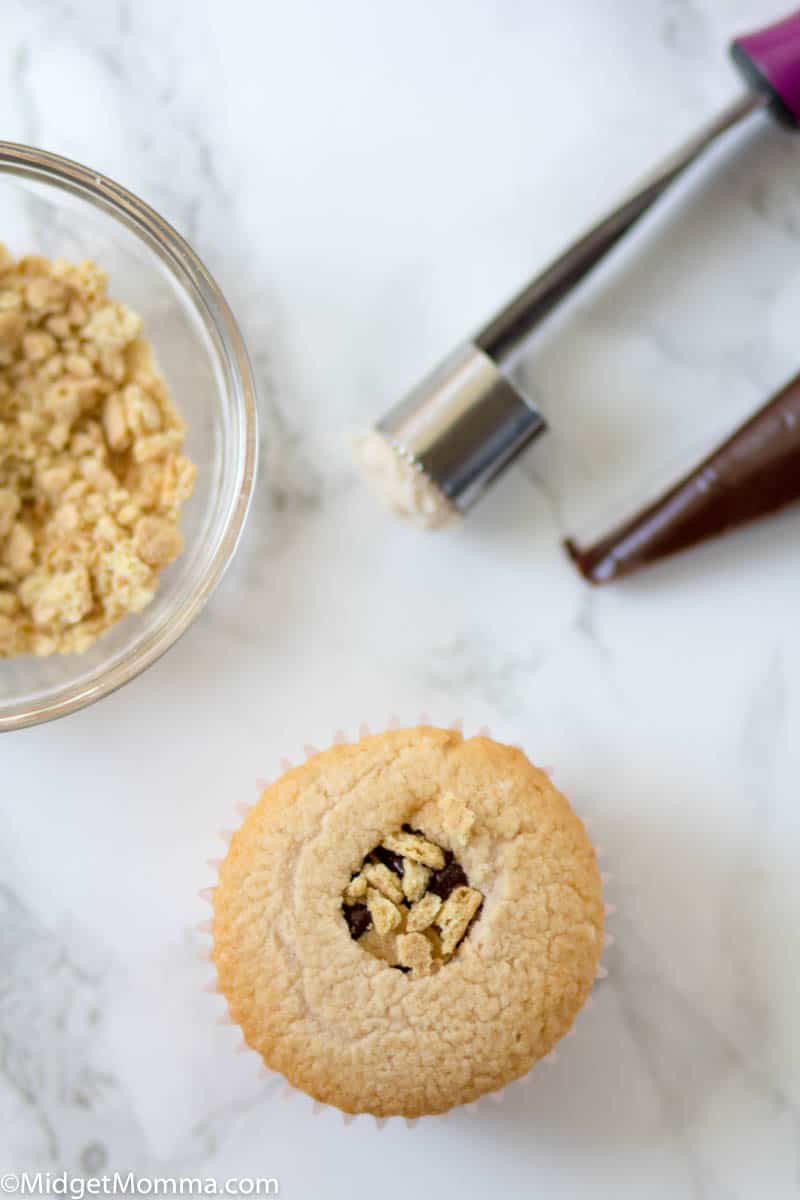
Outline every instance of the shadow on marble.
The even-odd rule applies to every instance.
[[[734,1165],[768,1129],[782,1138],[781,1122],[794,1128],[800,1103],[790,1055],[797,974],[781,932],[799,927],[800,901],[789,864],[777,862],[756,842],[744,850],[721,830],[719,838],[670,824],[667,810],[604,829],[610,865],[619,868],[619,887],[608,892],[620,905],[609,926],[617,940],[605,957],[610,976],[596,985],[592,1007],[578,1017],[574,1034],[559,1044],[556,1063],[539,1063],[530,1076],[509,1088],[504,1103],[482,1109],[474,1130],[508,1152],[520,1138],[576,1155],[588,1149],[612,1157],[669,1152],[681,1154],[697,1179],[707,1178],[727,1156]],[[649,925],[636,894],[662,913],[657,928]],[[461,1133],[474,1118],[458,1114],[453,1119]],[[676,788],[686,791],[686,781],[676,781]]]

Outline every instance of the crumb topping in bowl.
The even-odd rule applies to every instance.
[[[196,468],[182,452],[185,430],[142,331],[142,319],[127,306],[108,297],[106,274],[88,259],[78,265],[31,255],[16,260],[0,245],[0,657],[81,652],[126,614],[141,611],[155,595],[160,571],[182,551],[178,514],[193,488]]]

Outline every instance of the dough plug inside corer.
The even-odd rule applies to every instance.
[[[356,456],[374,487],[396,512],[424,528],[443,528],[468,511],[513,460],[548,428],[544,414],[508,375],[528,339],[684,173],[720,138],[758,111],[768,108],[779,121],[795,129],[800,119],[800,11],[774,25],[735,40],[729,49],[749,89],[664,161],[627,198],[562,253],[470,339],[460,345],[369,432],[356,440]]]

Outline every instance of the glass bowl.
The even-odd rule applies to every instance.
[[[183,553],[163,574],[154,601],[140,614],[126,617],[81,655],[0,659],[0,733],[65,715],[105,696],[140,673],[172,645],[202,609],[233,555],[244,523],[254,483],[257,437],[254,382],[244,343],[224,296],[188,244],[153,210],[121,186],[84,166],[38,149],[0,141],[0,239],[14,255],[33,253],[72,260],[92,258],[109,273],[109,294],[140,313],[177,408],[189,426],[184,450],[198,466],[196,489],[182,511]]]

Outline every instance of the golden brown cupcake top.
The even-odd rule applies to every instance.
[[[425,727],[376,735],[316,755],[269,786],[232,840],[214,896],[214,957],[221,990],[249,1045],[296,1087],[347,1112],[416,1117],[470,1102],[526,1073],[567,1032],[592,986],[602,949],[603,911],[599,871],[582,824],[560,792],[520,751],[483,737],[465,740],[455,732]]]

